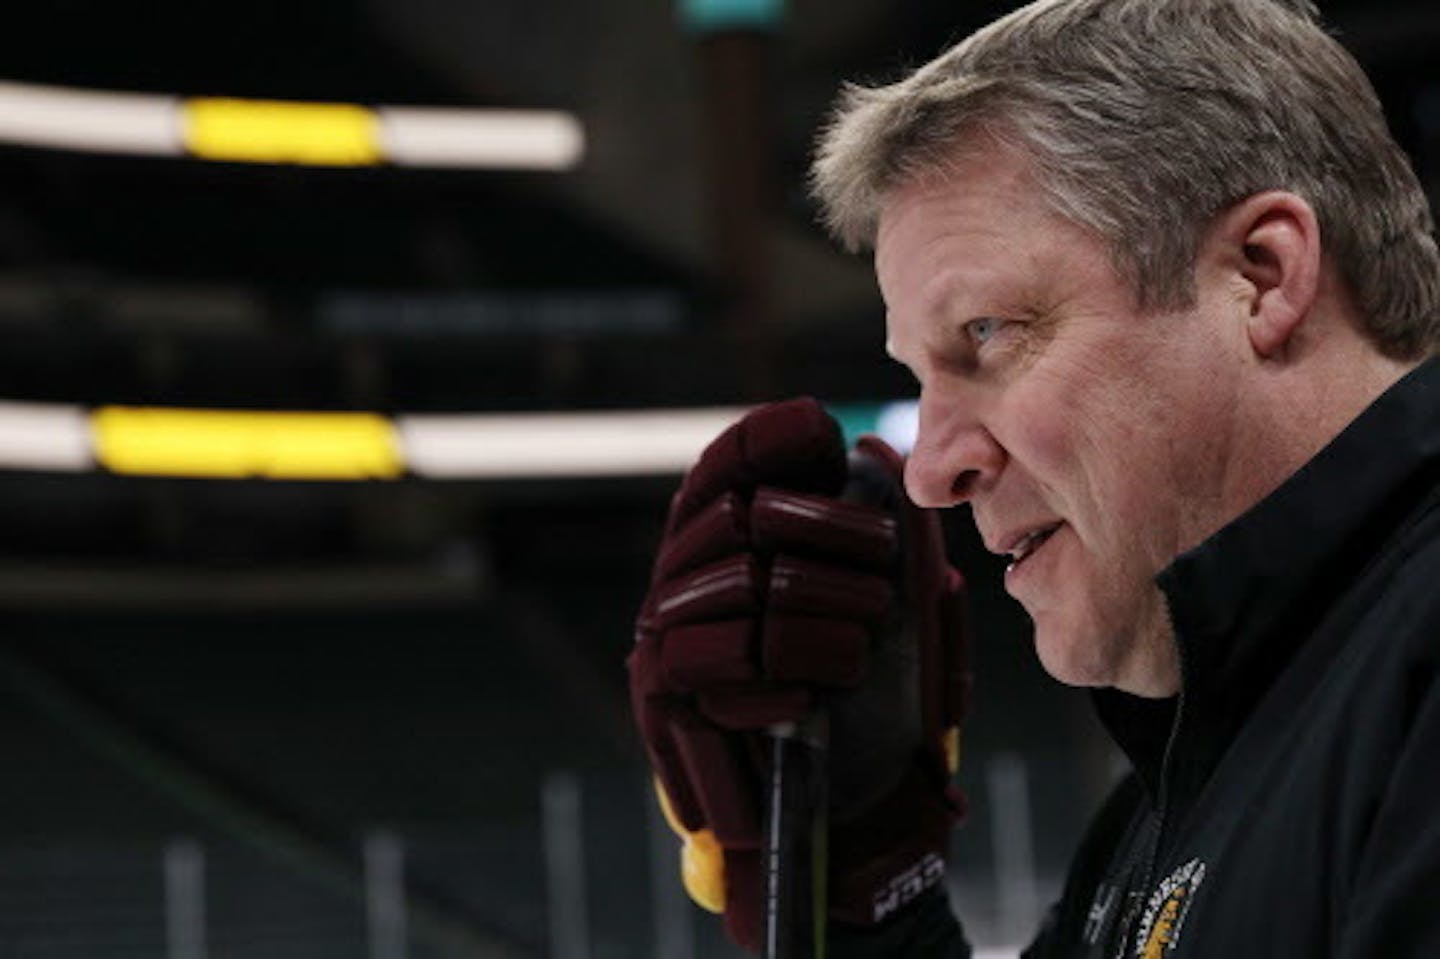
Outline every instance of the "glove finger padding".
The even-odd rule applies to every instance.
[[[686,476],[673,500],[667,528],[667,537],[697,513],[727,493],[734,491],[747,501],[755,488],[763,483],[793,491],[837,495],[848,478],[844,445],[838,425],[812,398],[804,397],[760,407],[729,428],[708,446]]]
[[[723,432],[702,454],[673,497],[649,592],[637,622],[636,647],[630,658],[632,706],[655,771],[671,802],[675,818],[690,832],[706,828],[705,811],[682,756],[682,746],[692,757],[706,753],[690,741],[694,736],[680,719],[704,716],[727,728],[762,729],[770,723],[804,716],[812,706],[809,691],[745,683],[736,673],[754,671],[759,682],[760,606],[769,571],[758,569],[750,535],[750,505],[761,478],[782,482],[793,492],[833,495],[846,480],[845,452],[837,424],[811,399],[799,399],[758,409]],[[760,771],[753,756],[739,755],[732,766]],[[702,648],[691,650],[686,640],[702,638]]]
[[[757,950],[760,936],[762,796],[768,761],[763,732],[778,722],[801,720],[820,706],[831,714],[831,917],[873,924],[938,879],[959,797],[948,785],[947,730],[959,722],[965,691],[959,576],[945,564],[937,518],[908,504],[900,485],[901,459],[880,441],[867,437],[847,459],[838,425],[811,399],[761,407],[727,430],[703,454],[675,494],[629,661],[633,709],[677,832],[709,842],[686,844],[687,889],[700,858],[723,880],[726,929],[739,944]]]

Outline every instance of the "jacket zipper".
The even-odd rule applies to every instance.
[[[1132,887],[1127,899],[1131,899],[1129,914],[1123,927],[1117,959],[1129,953],[1134,945],[1144,911],[1144,902],[1157,877],[1160,854],[1168,822],[1169,814],[1173,756],[1184,720],[1186,697],[1186,659],[1183,645],[1178,642],[1178,633],[1175,638],[1180,681],[1175,714],[1162,756],[1158,793],[1154,820],[1156,824],[1151,832],[1150,847],[1147,854],[1142,884],[1137,888]]]

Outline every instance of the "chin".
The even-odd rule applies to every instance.
[[[1157,586],[1147,583],[1147,588],[1132,591],[1078,592],[1057,596],[1054,605],[1031,612],[1037,655],[1047,673],[1065,685],[1094,688],[1114,688],[1149,698],[1173,696],[1179,689],[1178,655],[1163,598]]]
[[[1058,681],[1069,686],[1093,688],[1115,686],[1119,677],[1118,652],[1114,643],[1101,639],[1102,633],[1089,624],[1037,619],[1035,623],[1035,648],[1042,666],[1049,675]]]

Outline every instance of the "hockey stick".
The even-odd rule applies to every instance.
[[[828,718],[822,710],[799,723],[784,723],[771,728],[772,758],[767,807],[766,843],[764,853],[765,884],[764,959],[823,959],[825,952],[827,844],[827,780]]]

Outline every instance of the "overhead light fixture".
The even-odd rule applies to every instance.
[[[376,108],[384,154],[390,162],[398,165],[467,168],[499,168],[560,171],[578,166],[586,148],[583,126],[573,114],[557,111],[519,110],[472,110],[387,106]]]
[[[551,414],[545,413],[403,416],[396,421],[406,464],[414,474],[438,479],[662,475],[684,472],[709,442],[745,412],[742,408]]]
[[[0,81],[0,141],[27,146],[76,151],[152,155],[177,155],[182,152],[177,99],[153,95],[82,90]]]
[[[739,29],[774,28],[782,21],[785,8],[784,0],[680,0],[679,7],[683,22],[691,29],[700,32],[715,32]]]
[[[309,413],[109,407],[94,412],[95,461],[112,472],[131,475],[312,480],[395,479],[404,473],[392,423],[382,415],[366,413]]]
[[[403,166],[558,171],[576,167],[585,152],[585,133],[577,117],[562,111],[388,106],[229,98],[183,98],[179,96],[84,90],[16,82],[0,82],[0,142],[50,149],[157,156],[186,156],[215,161],[347,167],[392,164]]]
[[[0,469],[66,472],[82,472],[94,469],[95,463],[88,415],[82,408],[64,405],[14,402],[0,402]]]
[[[235,162],[284,163],[327,166],[367,166],[380,164],[383,158],[374,111],[361,105],[210,98],[183,100],[181,107],[185,151],[202,159]]]
[[[0,402],[0,469],[84,472],[98,467],[120,475],[228,479],[251,478],[333,481],[395,480],[406,475],[438,480],[621,477],[674,475],[684,472],[715,437],[747,412],[744,407],[548,413],[386,415],[361,412],[287,412],[111,406],[89,411],[73,406]],[[830,406],[850,443],[861,433],[877,433],[903,453],[913,445],[914,403]]]

